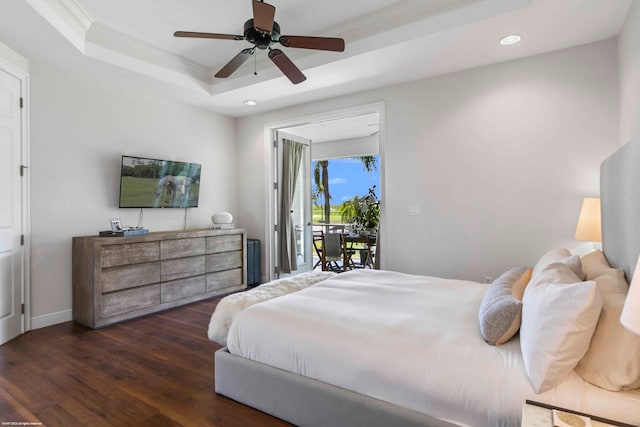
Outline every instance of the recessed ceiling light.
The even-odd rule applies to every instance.
[[[258,105],[258,102],[254,100],[248,100],[244,101],[244,103],[245,106],[254,107]]]
[[[500,44],[506,46],[512,45],[516,44],[521,41],[522,37],[521,35],[513,34],[514,35],[509,35],[504,37],[500,40]]]

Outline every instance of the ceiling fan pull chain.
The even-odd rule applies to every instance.
[[[254,75],[258,76],[257,69],[257,54],[254,54]],[[254,50],[255,52],[255,47]]]

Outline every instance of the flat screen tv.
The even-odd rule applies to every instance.
[[[119,205],[120,208],[177,208],[198,207],[201,164],[126,156],[122,156]]]

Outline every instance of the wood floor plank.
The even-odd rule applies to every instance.
[[[42,422],[48,427],[86,426],[97,427],[122,426],[140,426],[173,427],[198,425],[218,427],[249,426],[283,427],[289,424],[215,393],[213,352],[221,347],[207,339],[207,330],[210,317],[220,297],[121,323],[98,330],[92,330],[71,321],[30,332],[0,347],[0,422]]]
[[[162,414],[159,413],[137,424],[136,423],[136,427],[179,427],[182,425],[178,423]]]
[[[59,405],[65,412],[71,416],[75,423],[71,424],[57,424],[60,425],[75,425],[80,426],[103,427],[112,427],[114,424],[109,423],[105,418],[97,414],[76,400],[71,398],[68,398],[60,403]],[[46,425],[50,426],[53,424],[48,424]]]
[[[95,377],[89,372],[72,372],[74,373],[56,371],[45,374],[50,381],[56,384],[66,391],[69,397],[88,409],[98,417],[113,425],[127,425],[139,422],[155,414],[157,409],[137,399],[133,399],[118,387],[107,383]]]
[[[31,422],[36,423],[40,421],[36,416],[29,411],[12,396],[6,387],[7,383],[1,381],[2,379],[0,376],[0,412],[1,416],[0,422]]]

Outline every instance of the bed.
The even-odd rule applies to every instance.
[[[237,315],[229,330],[226,348],[215,352],[215,386],[217,392],[297,425],[306,426],[436,426],[455,425],[478,426],[519,426],[522,404],[528,399],[589,413],[640,426],[640,390],[610,391],[589,383],[572,368],[558,382],[546,387],[531,376],[532,359],[525,350],[531,337],[524,308],[521,335],[498,346],[487,345],[478,331],[478,314],[489,284],[411,275],[385,271],[359,270],[338,275],[291,294],[253,305]],[[640,140],[635,140],[602,164],[603,250],[611,267],[623,268],[630,279],[640,249],[639,206],[630,207],[627,194],[639,194],[640,175],[631,166],[640,156]],[[592,279],[591,294],[591,306],[598,313],[592,322],[594,327],[603,304]],[[542,268],[537,265],[531,280],[541,275]],[[640,359],[640,352],[631,356]]]

